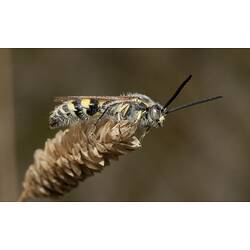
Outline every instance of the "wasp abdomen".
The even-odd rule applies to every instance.
[[[86,111],[84,107],[82,105],[80,100],[76,100],[72,102],[74,106],[74,111],[73,109],[74,114],[82,120],[86,119]]]
[[[67,126],[78,121],[85,120],[89,119],[90,117],[95,115],[96,113],[100,111],[100,107],[99,103],[97,99],[83,98],[85,99],[78,99],[66,102],[65,102],[54,109],[49,118],[49,124],[50,128],[55,128]]]
[[[79,106],[78,106],[72,102],[65,102],[54,109],[49,118],[49,124],[50,128],[54,128],[63,127],[67,126],[84,118],[85,116],[83,111],[82,113],[83,108],[82,108]]]
[[[95,99],[91,99],[90,102],[89,106],[86,112],[87,114],[91,116],[95,114],[99,111],[99,105],[98,100]]]

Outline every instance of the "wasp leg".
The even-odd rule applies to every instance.
[[[97,127],[97,125],[101,120],[104,116],[114,104],[110,104],[101,111],[100,109],[99,112],[101,113],[99,117],[97,118],[95,122],[91,124],[89,130],[88,128],[88,133],[89,137],[88,135],[89,142],[93,144],[97,141],[95,132]]]
[[[149,127],[148,127],[145,129],[144,130],[141,136],[141,142],[144,138],[149,132],[151,128]]]
[[[123,139],[123,137],[120,124],[118,124],[119,136],[119,141],[120,143]]]
[[[116,105],[123,103],[125,102],[123,101],[114,101],[112,102],[111,102],[108,104],[107,105],[101,112],[101,115],[100,115],[95,123],[96,126],[98,122],[103,118],[105,114],[109,113],[112,108]],[[120,116],[118,116],[119,121],[118,119],[119,122],[120,120]]]
[[[144,111],[138,111],[137,117],[135,119],[135,123],[139,123],[144,113]]]

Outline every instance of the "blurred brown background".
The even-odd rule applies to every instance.
[[[249,128],[250,68],[250,50],[246,49],[10,49],[1,49],[0,54],[1,130],[0,201],[15,201],[21,190],[21,184],[27,167],[32,163],[34,150],[43,146],[46,139],[53,136],[55,132],[48,129],[48,114],[54,108],[53,97],[63,95],[117,95],[128,92],[139,92],[147,95],[163,104],[189,74],[193,74],[192,81],[171,107],[200,98],[216,95],[224,95],[223,100],[182,111],[169,115],[164,128],[154,129],[147,137],[141,150],[129,154],[105,169],[102,173],[88,179],[63,198],[64,201],[250,201],[250,132]]]

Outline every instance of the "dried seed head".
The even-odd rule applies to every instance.
[[[125,121],[117,123],[111,120],[105,120],[96,127],[88,123],[79,123],[74,125],[68,129],[58,132],[53,139],[48,139],[43,150],[39,149],[34,152],[34,163],[28,169],[25,175],[23,186],[23,191],[18,200],[23,201],[32,198],[40,198],[45,197],[56,198],[61,196],[76,186],[87,177],[92,175],[96,172],[100,172],[103,168],[108,165],[111,159],[115,159],[129,151],[135,150],[141,147],[139,139],[141,137],[137,132],[138,124]]]

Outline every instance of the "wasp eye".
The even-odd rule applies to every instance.
[[[153,120],[159,120],[161,116],[161,111],[157,106],[153,106],[150,111],[150,115]]]

